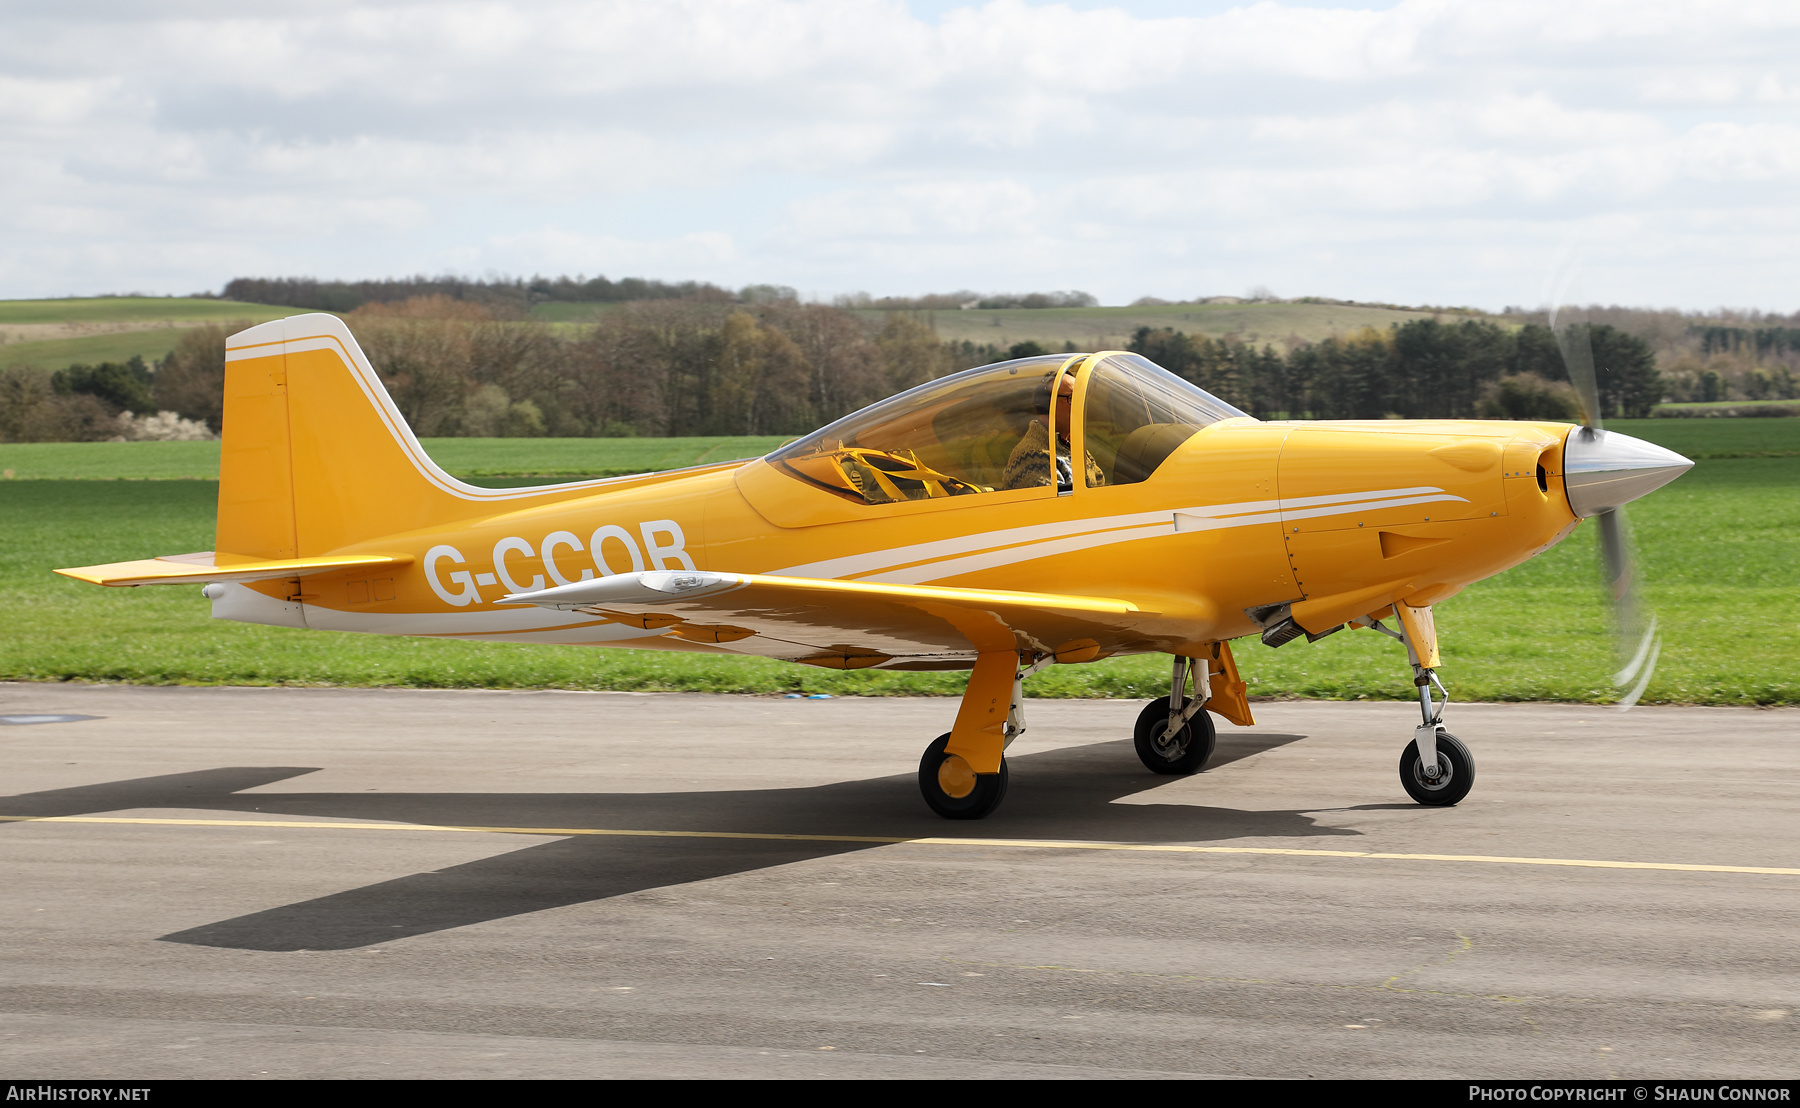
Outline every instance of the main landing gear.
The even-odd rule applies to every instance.
[[[1426,806],[1452,806],[1464,799],[1472,787],[1475,774],[1474,759],[1465,745],[1446,730],[1441,719],[1450,697],[1434,671],[1439,661],[1434,621],[1430,609],[1396,604],[1394,610],[1402,629],[1398,632],[1383,626],[1378,619],[1368,619],[1366,625],[1405,644],[1417,687],[1423,723],[1414,729],[1414,740],[1403,750],[1398,768],[1402,786],[1415,801]],[[1434,701],[1432,691],[1435,687],[1439,698]]]
[[[925,802],[936,814],[949,819],[981,819],[995,810],[1007,794],[1008,773],[1002,751],[1025,731],[1021,680],[1056,660],[1044,655],[1023,669],[1016,653],[979,654],[952,731],[937,738],[924,752],[919,767],[919,786]],[[1204,709],[1211,696],[1210,663],[1206,658],[1174,657],[1170,695],[1151,702],[1140,715],[1133,735],[1138,756],[1147,768],[1158,774],[1187,775],[1201,771],[1214,751],[1216,733],[1210,714]],[[1227,655],[1224,672],[1236,678]]]
[[[946,819],[982,819],[996,809],[1005,796],[1009,777],[1002,751],[1025,731],[1022,696],[1022,680],[1055,660],[1053,656],[1043,656],[1022,669],[1018,654],[1009,651],[979,654],[952,731],[936,739],[922,754],[918,782],[925,801],[932,810]]]
[[[1004,798],[1008,784],[1008,771],[1003,758],[998,773],[978,775],[963,756],[945,752],[952,733],[946,733],[929,745],[921,759],[919,771],[920,789],[927,804],[940,816],[950,819],[981,819],[995,810]]]

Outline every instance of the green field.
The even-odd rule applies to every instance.
[[[151,362],[166,356],[178,340],[180,328],[206,323],[244,320],[261,322],[300,313],[301,309],[202,298],[102,297],[41,300],[0,301],[0,368],[27,364],[55,370],[75,363],[124,362],[136,354]]]
[[[1310,342],[1371,326],[1384,330],[1391,324],[1432,317],[1434,313],[1374,307],[1294,303],[1227,305],[1176,305],[1137,307],[942,310],[918,315],[933,322],[942,340],[1005,347],[1027,340],[1058,350],[1071,341],[1081,350],[1122,348],[1138,327],[1168,328],[1217,338],[1230,335],[1255,343],[1278,343],[1294,334]],[[531,319],[570,325],[592,323],[621,304],[544,303],[533,307]],[[860,309],[856,314],[878,327],[887,313]],[[1464,318],[1461,313],[1446,313],[1438,317],[1448,320]]]
[[[1653,414],[1661,418],[1776,417],[1793,417],[1800,414],[1800,401],[1789,400],[1689,402],[1666,402],[1658,405]]]
[[[505,439],[445,438],[424,440],[422,444],[435,461],[448,472],[480,483],[481,478],[540,475],[569,476],[601,476],[657,471],[707,463],[759,457],[787,440],[782,436],[744,436],[715,438],[653,438]]]
[[[1606,427],[1665,447],[1692,459],[1707,459],[1800,456],[1800,419],[1786,418],[1686,419],[1649,418],[1607,420]]]
[[[72,322],[121,323],[203,322],[242,319],[264,320],[282,317],[308,310],[208,298],[119,296],[0,301],[0,329],[10,324],[31,324]]]
[[[14,342],[0,347],[0,368],[21,365],[35,366],[41,369],[61,369],[73,364],[98,364],[104,362],[127,362],[134,356],[143,358],[146,363],[153,363],[166,357],[175,348],[180,332],[172,327],[160,326],[152,329],[107,333],[29,342]]]
[[[1385,331],[1392,324],[1433,317],[1433,313],[1371,307],[1294,303],[1228,305],[1174,305],[1141,307],[957,310],[928,313],[942,340],[995,345],[1004,349],[1022,341],[1033,341],[1053,350],[1071,342],[1080,350],[1124,348],[1138,327],[1164,328],[1221,339],[1227,335],[1256,344],[1279,344],[1292,335],[1310,342],[1372,326]],[[858,314],[878,325],[884,313],[861,310]],[[1455,320],[1466,316],[1446,313],[1439,318]]]
[[[0,487],[0,679],[226,684],[310,684],[671,690],[902,695],[959,693],[961,674],[842,673],[756,660],[628,651],[356,636],[213,622],[195,588],[98,589],[52,575],[51,568],[210,548],[212,544],[216,443],[0,445],[0,464],[20,471]],[[1620,426],[1648,438],[1678,431],[1694,454],[1770,450],[1786,456],[1712,459],[1632,508],[1644,595],[1663,620],[1664,653],[1646,703],[1800,704],[1800,594],[1794,566],[1800,523],[1800,421],[1647,421]],[[1591,526],[1556,548],[1439,606],[1447,682],[1457,699],[1608,699],[1609,639],[1598,588]],[[1389,699],[1413,695],[1398,646],[1368,632],[1344,632],[1311,645],[1296,641],[1275,652],[1242,639],[1239,659],[1254,695]],[[454,473],[568,469],[580,449],[597,451],[579,461],[617,462],[623,450],[671,452],[655,459],[681,464],[738,453],[714,440],[513,440],[432,440],[427,447]],[[1144,657],[1049,669],[1028,682],[1034,696],[1154,697],[1167,676],[1163,659]],[[134,481],[78,479],[109,476],[152,478]]]
[[[507,479],[608,476],[679,468],[706,463],[761,456],[785,440],[778,436],[708,438],[612,438],[531,439],[511,438],[435,438],[421,441],[429,455],[449,473],[476,483],[492,478]],[[0,470],[19,480],[217,480],[219,472],[219,442],[60,443],[0,444]]]
[[[544,302],[531,307],[529,318],[535,321],[555,323],[575,323],[584,324],[594,322],[608,312],[617,311],[625,306],[621,303],[610,303]]]
[[[422,440],[426,450],[447,472],[476,483],[491,479],[607,476],[677,468],[711,462],[761,456],[785,441],[778,436],[714,438],[583,438],[561,439],[484,438],[438,438]],[[0,468],[19,480],[118,479],[161,480],[218,478],[218,442],[100,443],[0,444]],[[1800,419],[1668,420],[1616,420],[1607,426],[1669,448],[1693,459],[1800,457]]]

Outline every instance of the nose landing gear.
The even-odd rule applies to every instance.
[[[1141,762],[1153,772],[1170,775],[1188,775],[1201,771],[1213,752],[1216,740],[1215,727],[1204,706],[1210,696],[1209,661],[1175,655],[1170,696],[1151,701],[1141,712],[1134,730],[1134,745]],[[1186,695],[1190,671],[1195,678],[1195,696]]]
[[[1400,633],[1383,626],[1378,619],[1369,618],[1366,625],[1405,644],[1418,692],[1423,723],[1414,729],[1414,739],[1401,754],[1399,770],[1402,786],[1417,803],[1430,806],[1453,806],[1466,797],[1472,787],[1475,774],[1474,759],[1465,745],[1446,730],[1441,719],[1450,697],[1434,671],[1440,662],[1434,618],[1429,607],[1415,608],[1397,602],[1393,609],[1401,626]],[[1431,689],[1435,688],[1441,698],[1434,701]]]
[[[1472,757],[1464,744],[1454,736],[1440,729],[1435,736],[1436,773],[1427,773],[1422,760],[1418,742],[1409,743],[1400,758],[1399,773],[1403,787],[1416,802],[1430,806],[1451,806],[1463,799],[1473,786],[1474,766]]]

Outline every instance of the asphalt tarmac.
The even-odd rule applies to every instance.
[[[976,824],[938,820],[916,792],[918,754],[954,717],[953,700],[773,698],[585,693],[151,688],[0,684],[0,718],[69,713],[93,719],[0,725],[0,1069],[8,1078],[607,1077],[1794,1077],[1800,1074],[1800,711],[1453,704],[1447,720],[1478,761],[1474,792],[1456,809],[1423,809],[1407,800],[1395,770],[1417,712],[1410,704],[1259,703],[1256,729],[1225,726],[1207,772],[1172,780],[1142,770],[1128,741],[1138,702],[1032,701],[1028,732],[1010,750],[1011,792],[995,815]]]

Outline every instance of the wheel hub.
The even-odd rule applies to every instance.
[[[1426,789],[1435,791],[1448,787],[1454,776],[1454,770],[1448,759],[1440,756],[1436,776],[1429,774],[1423,764],[1416,764],[1414,775],[1419,784]]]
[[[1152,744],[1157,754],[1162,757],[1171,761],[1178,760],[1187,750],[1189,733],[1185,726],[1172,737],[1160,738],[1156,739]]]
[[[956,799],[967,797],[974,791],[977,783],[977,776],[970,765],[961,756],[952,754],[945,757],[938,767],[937,776],[939,787],[946,796]]]

